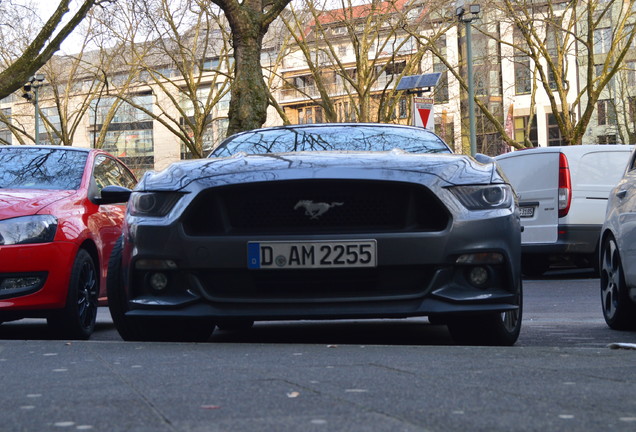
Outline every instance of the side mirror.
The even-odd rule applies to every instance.
[[[477,162],[484,164],[494,163],[495,161],[495,159],[487,155],[481,153],[477,153],[474,157]]]
[[[127,202],[132,192],[130,189],[123,187],[114,185],[110,185],[103,188],[101,192],[101,197],[96,199],[95,201],[97,205],[110,204],[123,203]]]

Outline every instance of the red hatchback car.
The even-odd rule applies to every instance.
[[[109,257],[115,241],[120,235],[125,208],[124,204],[102,199],[100,190],[110,185],[131,189],[137,183],[134,175],[123,163],[107,153],[99,150],[54,146],[0,146],[0,322],[32,317],[45,318],[57,338],[88,339],[94,330],[98,304],[105,301],[106,276]]]

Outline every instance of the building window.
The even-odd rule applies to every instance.
[[[617,117],[614,103],[610,100],[599,100],[597,103],[597,109],[598,125],[617,125]]]
[[[524,55],[520,55],[515,57],[514,69],[515,77],[515,90],[516,94],[527,94],[531,92],[532,88],[532,73],[530,67],[530,58]]]
[[[57,107],[40,108],[39,125],[38,123],[39,131],[38,144],[45,145],[61,145],[61,120]]]
[[[538,147],[538,137],[537,128],[536,115],[531,118],[530,116],[523,116],[514,118],[514,141],[525,146],[526,140],[530,142],[534,147]],[[528,122],[532,121],[532,122],[528,130]]]
[[[448,75],[448,71],[446,67],[443,63],[435,63],[433,66],[433,71],[437,73],[441,73],[440,79],[437,84],[433,89],[434,93],[434,99],[435,103],[447,103],[449,100]]]
[[[628,102],[628,117],[630,122],[636,122],[636,96],[631,96],[627,98]]]
[[[399,100],[398,111],[398,116],[400,119],[404,119],[408,117],[408,113],[407,100],[406,98],[402,98]]]
[[[322,107],[307,107],[298,109],[298,124],[304,124],[323,123],[323,114]]]
[[[599,28],[594,31],[594,54],[603,54],[608,53],[611,47],[612,41],[612,29],[608,27],[606,28]]]
[[[626,65],[627,83],[630,88],[636,88],[636,61],[628,61],[624,64]]]
[[[5,108],[0,110],[0,145],[12,145],[12,134],[10,129],[11,117],[11,108]]]
[[[617,144],[617,136],[614,134],[610,135],[601,135],[597,137],[597,140],[598,144],[603,144],[601,145],[610,144]]]
[[[596,64],[598,65],[595,65],[595,76],[598,78],[602,77],[604,73],[604,65],[600,64]],[[613,91],[615,87],[615,79],[613,76],[607,84],[606,88],[611,91]]]
[[[403,62],[399,62],[391,63],[386,66],[385,73],[387,76],[390,75],[398,75],[403,72],[406,66],[406,61],[401,61]]]
[[[134,169],[150,169],[154,167],[154,153],[153,124],[152,117],[145,111],[151,111],[153,107],[153,97],[150,93],[131,96],[135,104],[142,107],[146,110],[139,109],[125,103],[121,104],[108,124],[104,124],[111,109],[115,102],[115,98],[109,97],[91,102],[93,112],[91,116],[93,144],[97,144],[97,138],[102,128],[107,127],[106,138],[102,144],[103,149],[122,159],[122,161]]]
[[[565,145],[565,141],[562,136],[561,131],[557,123],[555,114],[547,114],[547,127],[548,143],[547,141],[548,146],[560,146]]]
[[[103,145],[103,149],[120,158],[126,164],[135,169],[152,169],[154,164],[153,149],[153,132],[151,128],[144,130],[116,130],[108,131]]]

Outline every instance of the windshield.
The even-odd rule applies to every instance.
[[[15,146],[0,147],[0,188],[25,189],[77,190],[80,186],[88,153],[83,151],[77,151],[68,149],[32,148],[34,147],[22,148]]]
[[[328,125],[330,126],[288,127],[257,130],[230,137],[211,153],[209,157],[224,157],[240,152],[251,154],[295,152],[296,151],[388,151],[396,148],[415,153],[451,153],[449,147],[437,136],[426,129],[398,127],[389,125]]]

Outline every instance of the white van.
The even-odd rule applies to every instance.
[[[579,267],[598,266],[597,254],[600,230],[604,220],[609,193],[622,177],[633,146],[621,145],[573,145],[535,148],[499,155],[495,159],[517,193],[522,227],[522,266],[524,274],[531,276],[541,275],[550,265],[564,260]]]

